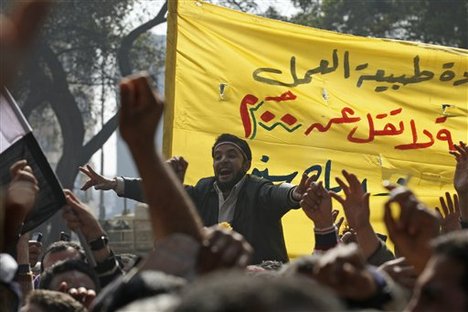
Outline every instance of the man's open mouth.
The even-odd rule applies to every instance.
[[[220,169],[219,172],[219,176],[221,177],[225,177],[229,176],[232,172],[232,170],[227,168],[222,168],[224,169]]]

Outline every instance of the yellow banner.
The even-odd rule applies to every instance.
[[[231,133],[247,139],[253,151],[253,173],[267,177],[275,182],[288,181],[298,184],[302,171],[317,175],[328,189],[340,192],[334,179],[344,168],[364,180],[363,185],[371,194],[371,216],[378,231],[385,233],[381,220],[385,191],[381,186],[383,180],[408,184],[430,207],[436,205],[438,196],[451,189],[455,160],[447,152],[459,140],[468,141],[468,50],[408,42],[352,36],[281,22],[238,12],[199,1],[169,1],[166,77],[166,93],[167,107],[164,123],[164,150],[166,155],[183,155],[190,163],[185,183],[194,183],[203,177],[212,175],[211,145],[220,133]],[[300,210],[288,213],[283,220],[288,251],[293,256],[312,252],[313,244],[313,225]]]

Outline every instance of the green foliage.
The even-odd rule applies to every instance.
[[[258,8],[258,6],[255,0],[211,0],[213,1],[208,1],[211,2],[217,3],[220,5],[224,6],[244,12],[256,12]]]
[[[121,38],[128,29],[128,23],[125,19],[133,4],[133,0],[121,0],[87,1],[74,0],[58,2],[44,28],[44,39],[65,69],[67,80],[71,86],[72,91],[77,99],[82,99],[79,103],[82,110],[92,110],[94,93],[90,89],[95,86],[114,86],[119,77],[118,69],[116,65],[115,54],[120,45]],[[45,58],[44,53],[38,58]],[[44,52],[39,49],[39,53]]]
[[[446,0],[442,1],[430,0],[421,0],[417,1],[399,1],[405,8],[409,12],[414,12],[414,18],[409,18],[410,14],[407,14],[411,31],[408,35],[408,38],[414,40],[420,40],[424,42],[435,43],[448,46],[452,46],[464,48],[468,48],[468,0]]]
[[[261,14],[262,16],[277,20],[288,21],[288,19],[286,16],[282,16],[281,13],[276,8],[269,6],[266,11]]]
[[[417,41],[464,48],[468,48],[468,0],[349,0],[291,0],[292,4],[299,9],[298,13],[288,18],[290,22],[346,33],[365,36],[381,37]],[[277,18],[274,14],[266,14],[270,17]]]

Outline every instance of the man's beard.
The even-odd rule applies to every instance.
[[[241,179],[245,176],[246,172],[240,171],[231,181],[223,182],[221,182],[216,178],[217,185],[222,192],[226,192],[231,190]]]

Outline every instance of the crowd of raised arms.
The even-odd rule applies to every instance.
[[[394,248],[387,247],[387,236],[375,232],[370,220],[370,194],[363,191],[360,178],[346,169],[336,181],[344,192],[339,194],[329,191],[313,176],[303,175],[299,185],[276,185],[265,179],[248,174],[253,155],[247,142],[231,134],[220,134],[212,146],[213,176],[209,173],[194,186],[182,184],[188,164],[181,156],[163,160],[153,139],[164,109],[164,103],[152,88],[147,76],[143,74],[124,78],[120,84],[121,103],[119,130],[133,157],[141,178],[109,178],[99,175],[88,165],[79,169],[89,178],[82,189],[114,190],[119,195],[147,203],[154,241],[153,250],[137,261],[113,253],[104,230],[85,204],[71,190],[64,190],[67,206],[63,208],[63,217],[71,231],[81,232],[91,249],[87,254],[81,245],[64,239],[56,241],[45,249],[27,233],[20,236],[21,225],[31,210],[40,191],[34,172],[25,160],[19,160],[10,168],[11,180],[0,195],[0,213],[5,219],[0,241],[0,311],[311,311],[381,310],[386,311],[468,311],[468,170],[468,146],[460,141],[450,153],[453,157],[455,194],[441,193],[439,207],[428,207],[406,187],[386,183],[389,195],[383,207],[371,207],[383,210],[383,221]],[[0,17],[0,89],[12,83],[16,69],[50,6],[46,1],[21,2],[9,17]],[[289,261],[280,219],[292,209],[302,209],[314,230],[315,246],[310,246],[310,254]],[[333,208],[333,203],[341,206],[344,216]],[[341,229],[345,219],[346,228]]]

